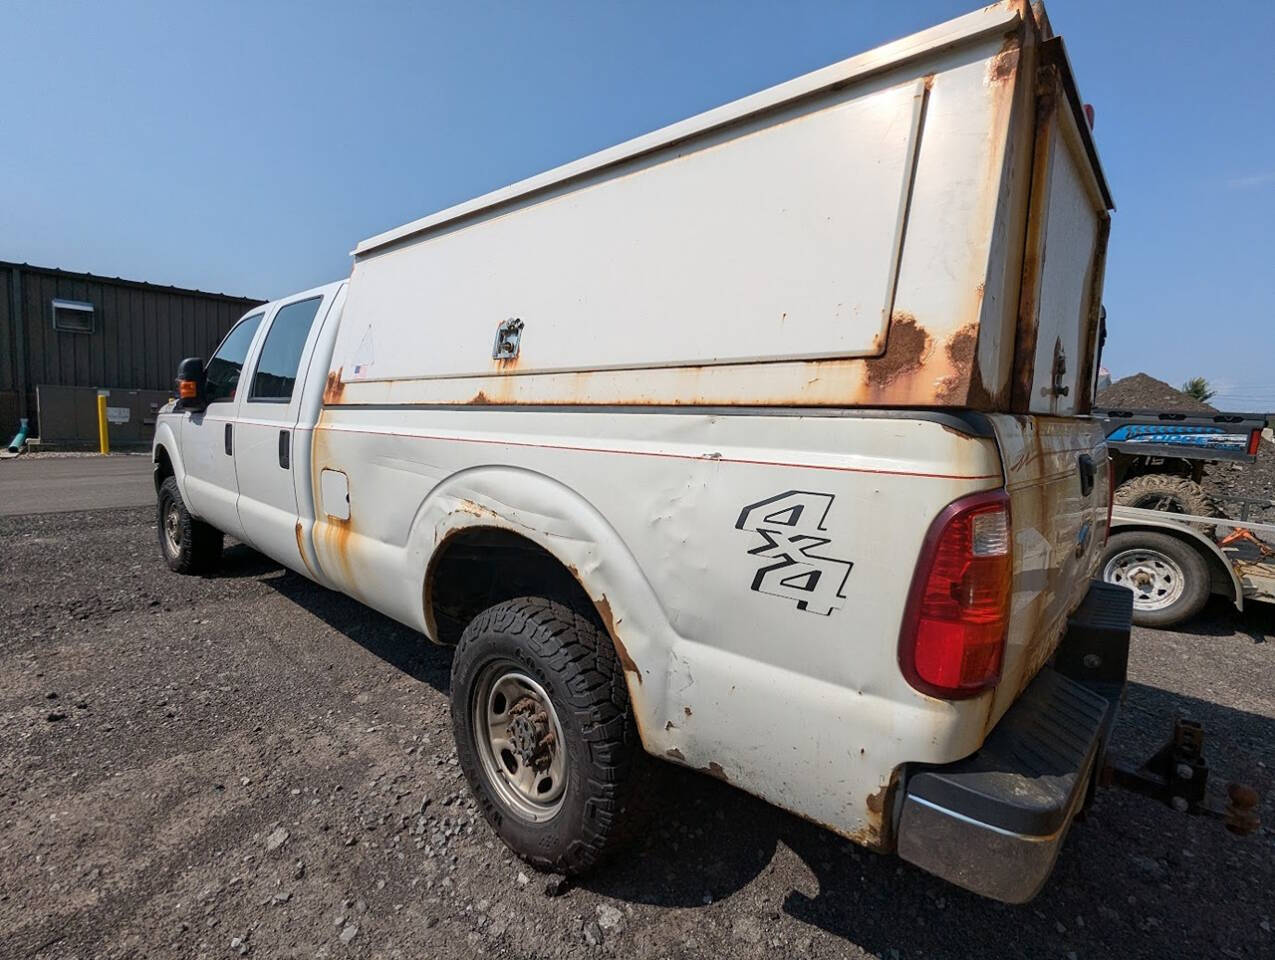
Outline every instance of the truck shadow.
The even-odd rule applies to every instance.
[[[1119,791],[1101,791],[1092,812],[1068,834],[1053,877],[1034,902],[1011,907],[968,894],[893,857],[875,854],[717,780],[655,761],[645,790],[654,798],[650,818],[633,845],[613,862],[578,881],[580,889],[630,903],[691,910],[668,917],[703,945],[733,936],[711,904],[736,899],[723,919],[740,938],[741,956],[770,949],[803,950],[803,938],[819,930],[880,956],[998,957],[1106,955],[1133,941],[1145,956],[1178,954],[1200,933],[1200,918],[1231,916],[1242,903],[1255,925],[1266,909],[1264,892],[1275,886],[1275,859],[1270,828],[1244,840],[1230,836],[1215,822],[1179,815],[1156,803]],[[1262,820],[1274,823],[1275,766],[1261,767],[1275,738],[1275,719],[1132,682],[1115,736],[1112,750],[1131,758],[1147,758],[1167,736],[1173,716],[1189,716],[1204,723],[1212,744],[1213,790],[1222,791],[1228,778],[1249,782],[1263,794]],[[223,575],[255,577],[396,669],[447,694],[452,653],[354,600],[286,571],[244,547],[228,550]],[[1244,956],[1243,933],[1226,928],[1211,932],[1213,948]]]
[[[664,796],[679,798],[665,807],[633,857],[583,880],[581,886],[613,898],[665,906],[696,907],[737,893],[750,900],[748,929],[763,947],[784,930],[784,915],[851,942],[879,956],[1006,957],[1109,954],[1115,943],[1137,940],[1146,956],[1177,954],[1199,928],[1197,918],[1223,914],[1230,904],[1247,903],[1255,923],[1275,876],[1270,828],[1250,838],[1233,838],[1217,822],[1183,816],[1146,799],[1110,790],[1100,791],[1095,807],[1068,835],[1053,876],[1037,899],[1021,907],[999,904],[955,888],[891,856],[876,855],[719,782],[676,769]],[[1246,781],[1262,792],[1264,823],[1275,817],[1272,770],[1259,766],[1275,733],[1275,719],[1132,683],[1112,750],[1131,758],[1147,758],[1168,734],[1172,717],[1184,714],[1202,722],[1213,741],[1211,788],[1221,793],[1228,778]],[[755,905],[757,893],[740,891],[761,874],[775,874],[755,887],[788,891]],[[1219,930],[1216,949],[1231,946]],[[793,931],[782,944],[791,950]]]
[[[1255,643],[1264,643],[1275,637],[1275,604],[1251,601],[1247,602],[1243,612],[1236,610],[1234,604],[1222,597],[1215,596],[1210,599],[1200,614],[1181,624],[1168,629],[1174,632],[1203,637],[1227,637],[1234,633],[1244,634]]]
[[[452,650],[432,643],[419,633],[371,609],[354,599],[326,588],[283,567],[246,546],[237,545],[226,550],[218,576],[233,577],[253,577],[318,618],[331,628],[361,646],[393,667],[445,694],[449,693]]]

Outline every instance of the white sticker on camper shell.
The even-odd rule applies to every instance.
[[[350,362],[349,379],[364,379],[370,376],[370,370],[374,363],[374,350],[372,329],[368,327],[358,345],[352,353]]]

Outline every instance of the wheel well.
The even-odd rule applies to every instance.
[[[492,527],[467,528],[449,536],[434,553],[426,577],[424,595],[426,620],[434,640],[447,644],[455,644],[470,621],[482,611],[500,602],[522,596],[536,596],[559,601],[592,618],[605,629],[593,603],[573,574],[562,562],[533,541],[510,531]]]
[[[1203,548],[1195,538],[1168,527],[1136,525],[1122,525],[1112,529],[1111,536],[1123,533],[1156,533],[1172,537],[1193,549],[1203,557],[1210,576],[1210,592],[1231,597],[1237,603],[1242,603],[1242,596],[1237,596],[1235,585],[1230,572],[1214,551]]]
[[[176,475],[171,460],[165,447],[158,446],[154,456],[154,484],[157,491],[167,477]]]

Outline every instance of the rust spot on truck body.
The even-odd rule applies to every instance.
[[[894,771],[888,782],[866,797],[864,802],[865,822],[864,826],[848,833],[837,831],[849,839],[866,847],[881,852],[889,852],[893,847],[894,843],[891,813],[894,807],[896,790],[899,784],[898,772]]]
[[[869,391],[882,389],[906,374],[920,369],[929,355],[932,345],[930,335],[911,314],[901,313],[893,316],[890,322],[885,351],[882,355],[867,361],[865,378]]]
[[[303,542],[303,530],[301,522],[298,521],[295,525],[295,536],[299,555],[306,570],[312,578],[317,579],[316,573],[310,565]]]
[[[729,783],[730,779],[725,773],[721,765],[711,760],[706,767],[699,768],[699,771],[721,781]]]
[[[685,763],[685,757],[679,749],[672,748],[665,751],[666,756],[678,762]]]
[[[1020,57],[1020,42],[1016,31],[1008,37],[1000,52],[989,61],[986,78],[988,85],[1012,83],[1016,75]]]
[[[603,594],[595,603],[595,607],[613,643],[618,658],[625,673],[631,675],[639,685],[643,682],[641,672],[629,654],[621,638],[607,597]],[[578,571],[571,567],[572,575],[579,581]]]
[[[336,405],[341,403],[345,388],[345,384],[342,379],[343,367],[333,371],[329,371],[326,378],[323,399],[324,405]]]

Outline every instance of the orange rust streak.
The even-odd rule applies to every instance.
[[[295,526],[295,533],[298,552],[307,572],[313,577],[315,577],[315,572],[309,563],[303,543],[303,537],[302,524],[298,521]]]
[[[603,622],[606,629],[612,640],[619,660],[626,674],[631,674],[639,685],[643,682],[641,671],[632,659],[620,638],[608,599],[604,595],[594,603],[598,613]]]
[[[342,379],[343,368],[339,368],[335,371],[329,371],[326,378],[323,399],[323,404],[340,404],[346,386]]]

